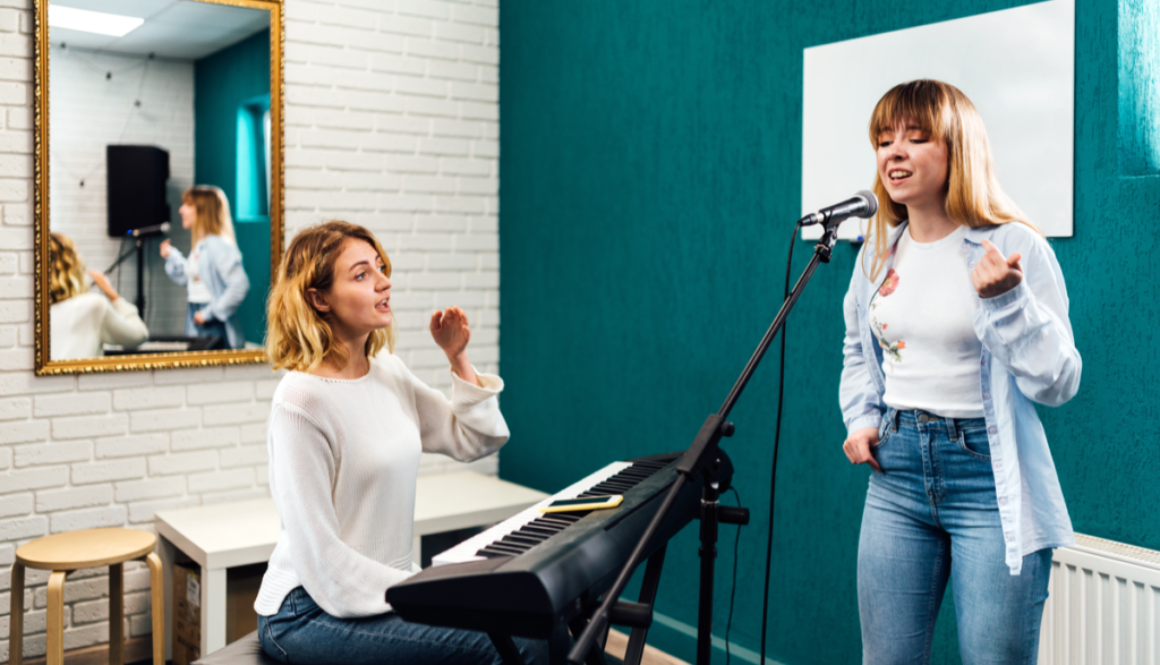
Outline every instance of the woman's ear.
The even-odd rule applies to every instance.
[[[327,313],[331,310],[323,295],[316,288],[308,288],[305,294],[307,302],[320,313]]]

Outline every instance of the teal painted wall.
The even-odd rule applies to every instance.
[[[948,0],[900,5],[879,0],[764,1],[640,0],[501,2],[501,369],[507,384],[502,406],[514,435],[501,457],[501,476],[551,492],[612,460],[686,447],[707,414],[717,409],[778,307],[790,226],[800,213],[802,48],[1025,4],[1000,0]],[[1071,317],[1085,365],[1082,389],[1072,404],[1042,412],[1075,526],[1079,531],[1160,550],[1160,452],[1153,423],[1160,417],[1160,382],[1156,382],[1156,211],[1160,210],[1160,178],[1118,176],[1118,6],[1115,0],[1077,0],[1075,238],[1052,240],[1071,290]],[[855,591],[855,550],[868,469],[849,465],[839,448],[845,436],[837,403],[842,331],[841,300],[853,268],[854,246],[839,244],[832,265],[822,267],[789,321],[785,411],[776,516],[769,655],[787,664],[859,663],[860,643]],[[777,365],[771,352],[732,415],[738,434],[724,445],[738,466],[737,485],[755,520],[742,532],[733,643],[757,651]],[[658,611],[685,624],[695,624],[696,550],[694,529],[687,529],[670,550]],[[732,565],[732,526],[722,530],[714,633],[723,637]],[[951,603],[945,605],[935,649],[935,663],[958,663]],[[654,625],[651,641],[691,662],[693,640],[665,625]],[[804,266],[813,245],[797,241],[794,275]]]
[[[1160,174],[1160,4],[1143,0],[1120,2],[1119,21],[1119,35],[1120,53],[1119,66],[1120,124],[1119,128],[1120,166],[1121,172],[1126,175]]]
[[[269,94],[269,56],[270,52],[269,31],[265,30],[195,62],[195,180],[197,184],[216,185],[226,193],[235,223],[239,248],[243,255],[243,264],[250,281],[250,290],[239,311],[247,342],[263,343],[266,326],[265,317],[265,302],[270,280],[270,236],[269,221],[267,217],[239,218],[237,206],[237,139],[239,106],[256,97]]]

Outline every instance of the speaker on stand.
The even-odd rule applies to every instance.
[[[150,236],[163,234],[169,230],[170,211],[166,196],[166,184],[169,177],[169,152],[156,146],[136,145],[107,145],[106,150],[107,174],[107,230],[109,237],[118,238],[134,237],[137,260],[137,290],[136,303],[140,316],[145,318],[144,269],[144,256],[145,240]],[[133,252],[129,251],[121,255],[109,271],[116,267]]]

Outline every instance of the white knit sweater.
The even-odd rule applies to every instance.
[[[281,532],[254,606],[259,615],[276,614],[288,592],[301,585],[330,616],[355,617],[385,613],[391,609],[384,596],[388,587],[411,576],[413,520],[417,472],[421,452],[440,452],[465,462],[496,451],[510,436],[496,399],[504,384],[498,376],[478,374],[482,388],[463,381],[453,372],[453,400],[417,379],[395,355],[373,358],[368,375],[356,380],[327,379],[299,372],[286,373],[275,391],[268,428],[269,484],[281,521]]]

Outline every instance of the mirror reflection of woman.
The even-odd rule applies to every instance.
[[[52,361],[96,357],[102,356],[105,342],[131,348],[138,346],[147,339],[149,333],[136,308],[119,295],[102,272],[89,269],[88,274],[105,297],[89,291],[85,279],[86,271],[72,240],[61,233],[49,233],[49,293],[51,325],[50,353]]]
[[[929,663],[935,623],[948,581],[952,581],[959,646],[963,663],[1035,663],[1041,622],[1052,565],[1052,548],[1074,544],[1074,534],[1036,405],[1059,406],[1073,398],[1079,388],[1082,362],[1074,343],[1063,276],[1051,246],[999,187],[982,118],[970,100],[956,87],[938,81],[917,80],[894,87],[877,104],[870,123],[870,138],[877,151],[876,193],[883,202],[856,265],[844,303],[846,331],[840,398],[848,436],[842,447],[850,462],[872,466],[856,561],[864,664]]]
[[[249,291],[249,280],[243,268],[225,195],[219,188],[208,186],[194,186],[184,192],[180,209],[182,227],[191,231],[193,248],[189,260],[166,239],[160,246],[161,256],[166,259],[165,271],[174,282],[187,287],[187,302],[186,335],[193,337],[217,336],[224,340],[227,347],[233,349],[244,348],[245,338],[237,311]]]

